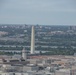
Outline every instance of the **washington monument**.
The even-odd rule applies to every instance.
[[[35,33],[34,26],[32,26],[31,35],[31,52],[29,53],[34,54],[35,52]]]

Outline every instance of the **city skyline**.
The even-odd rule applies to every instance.
[[[76,1],[74,0],[63,0],[65,1],[61,0],[46,0],[48,1],[44,0],[6,0],[8,1],[4,0],[1,0],[0,3],[0,24],[32,24],[36,25],[34,24],[47,25],[76,25],[76,20],[75,22],[76,16],[76,4],[75,6]]]

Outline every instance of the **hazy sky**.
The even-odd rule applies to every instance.
[[[43,24],[48,25],[76,25],[76,0],[0,0],[0,24],[40,24],[45,25]]]

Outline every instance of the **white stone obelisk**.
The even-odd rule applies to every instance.
[[[35,33],[34,26],[32,26],[31,35],[31,52],[29,53],[34,54],[35,52]]]

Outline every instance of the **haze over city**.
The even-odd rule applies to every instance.
[[[0,75],[76,75],[76,20],[76,0],[0,0]]]
[[[75,22],[76,18],[76,1],[74,0],[0,0],[0,24],[34,24],[49,25],[76,25],[76,20]]]

